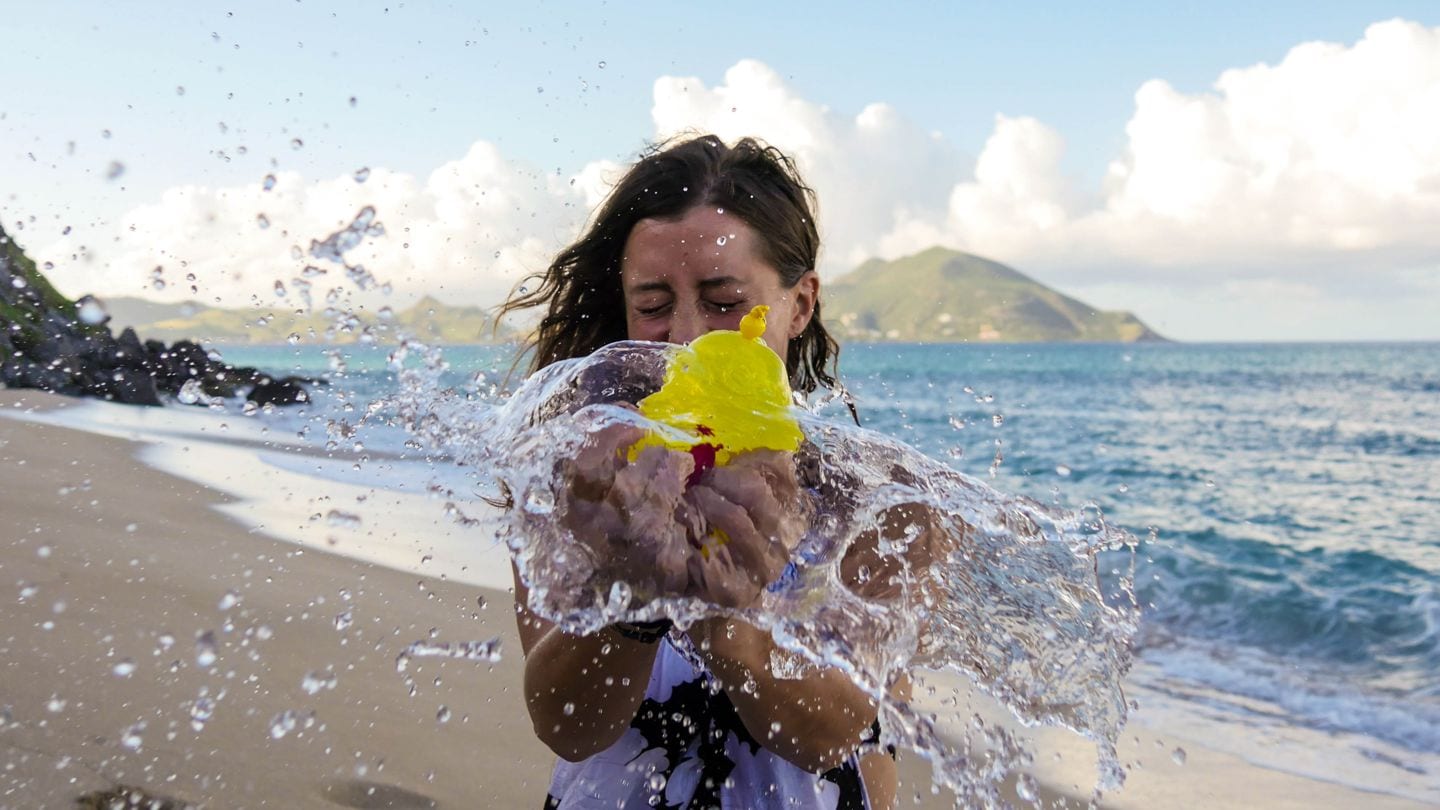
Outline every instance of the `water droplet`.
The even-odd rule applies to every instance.
[[[256,220],[257,226],[262,230],[270,228],[270,222],[267,216],[262,212],[257,215]]]
[[[1187,760],[1187,752],[1181,747],[1176,747],[1171,753],[1171,758],[1174,763],[1178,765],[1185,765]]]
[[[51,713],[60,713],[66,708],[68,701],[55,695],[53,695],[46,703],[46,710]]]
[[[122,746],[132,751],[137,751],[142,747],[143,741],[143,732],[146,727],[146,723],[142,721],[126,728],[121,732],[120,741]]]
[[[88,325],[97,325],[102,323],[108,318],[108,314],[100,302],[92,297],[87,297],[77,306],[77,315],[82,322]]]
[[[115,664],[112,668],[112,672],[116,677],[127,678],[133,674],[136,668],[136,664],[133,659],[125,658]]]
[[[1055,467],[1056,474],[1062,477],[1069,477],[1072,473],[1072,469],[1066,465],[1061,464]]]
[[[1039,797],[1038,786],[1035,779],[1028,774],[1023,774],[1016,780],[1016,792],[1019,798],[1027,802],[1035,803]]]
[[[356,96],[350,96],[348,100],[349,105],[353,108],[357,106],[358,100]]]
[[[272,190],[275,187],[277,180],[274,174],[267,174],[262,181],[262,190],[267,192]]]
[[[271,720],[269,726],[270,737],[277,740],[282,738],[294,730],[298,723],[297,714],[292,710],[287,709],[274,716]]]
[[[658,793],[664,790],[667,780],[663,773],[657,772],[649,776],[648,785],[651,791]]]
[[[121,162],[117,160],[111,161],[106,170],[105,176],[108,181],[113,181],[121,177],[124,173],[126,169],[125,165]]]
[[[354,180],[358,183],[364,183],[369,177],[372,171],[367,167],[363,167],[355,171],[354,175]]]
[[[186,91],[184,86],[176,86],[176,96],[184,96]]]
[[[203,669],[207,669],[213,665],[217,658],[215,635],[213,631],[205,631],[197,638],[195,660],[197,665]]]
[[[297,150],[301,149],[304,145],[303,139],[298,138],[293,138],[290,142],[291,147],[293,150]]]
[[[543,86],[537,86],[537,90],[536,88],[538,94],[543,94],[544,90]]]
[[[606,61],[602,60],[598,62],[598,68],[601,69],[605,69],[607,65]]]
[[[306,674],[302,680],[302,688],[308,695],[314,695],[323,690],[334,690],[339,680],[334,672],[327,669],[323,671],[313,671]]]
[[[719,246],[724,246],[728,240],[727,236],[721,235],[716,240],[716,244]]]
[[[202,694],[191,706],[189,711],[191,728],[196,732],[202,731],[205,725],[213,716],[215,705],[214,700]]]
[[[42,559],[46,559],[50,557],[52,553],[51,547],[47,545],[41,545],[36,550],[37,556]]]
[[[178,401],[183,404],[192,405],[199,403],[203,400],[208,402],[208,397],[203,390],[203,383],[197,378],[192,378],[185,382],[176,396]]]
[[[524,507],[529,513],[540,515],[547,515],[553,512],[555,507],[555,498],[553,492],[543,486],[532,486],[526,493]]]
[[[350,513],[332,509],[327,513],[326,518],[328,525],[335,528],[358,529],[362,526],[362,519],[358,514]]]
[[[992,425],[997,428],[1003,427],[1005,418],[1003,414],[999,413],[992,414]]]
[[[220,611],[228,611],[240,603],[241,599],[238,593],[233,590],[228,590],[220,599],[217,606]]]
[[[574,702],[567,702],[562,706],[562,711],[565,716],[572,716],[576,708]]]
[[[452,643],[435,643],[420,641],[411,644],[397,656],[396,665],[397,672],[407,671],[411,658],[437,657],[489,663],[498,663],[501,659],[501,638],[497,637],[486,641],[472,641]]]
[[[335,616],[334,621],[334,626],[337,631],[343,632],[353,625],[353,613],[347,610]]]
[[[291,333],[287,338],[287,343],[294,345],[298,344],[301,340],[301,336],[297,333]]]
[[[442,724],[448,723],[452,716],[451,711],[447,706],[441,705],[436,714],[436,721]]]

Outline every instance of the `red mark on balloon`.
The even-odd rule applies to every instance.
[[[692,446],[689,450],[695,465],[694,471],[689,475],[686,481],[687,488],[697,483],[705,472],[716,465],[717,452],[723,445],[703,443]],[[696,425],[696,432],[703,436],[714,436],[714,430],[704,425]]]

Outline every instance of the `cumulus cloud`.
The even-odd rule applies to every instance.
[[[918,247],[906,231],[1017,262],[1037,262],[1084,279],[1100,267],[1111,274],[1126,267],[1150,275],[1170,267],[1181,272],[1204,268],[1236,274],[1312,273],[1330,268],[1393,270],[1440,258],[1440,117],[1440,30],[1396,19],[1371,26],[1354,46],[1318,42],[1295,46],[1279,64],[1226,70],[1208,93],[1184,94],[1160,79],[1147,82],[1137,91],[1124,152],[1109,165],[1098,204],[1078,209],[1058,170],[1061,136],[1036,120],[1000,118],[977,162],[974,178],[956,184],[943,220],[904,224],[885,242],[890,253]]]
[[[571,182],[506,159],[492,143],[475,142],[463,157],[440,166],[425,179],[380,168],[349,176],[313,181],[293,172],[281,172],[248,185],[217,188],[186,186],[166,190],[156,202],[136,207],[120,218],[109,241],[84,246],[77,235],[38,250],[39,256],[60,266],[70,288],[112,295],[140,294],[169,299],[192,297],[233,306],[271,297],[275,280],[284,283],[289,292],[308,264],[328,272],[308,275],[318,296],[337,286],[348,295],[355,292],[342,266],[309,256],[310,243],[347,226],[365,206],[374,208],[385,234],[371,236],[344,256],[347,264],[367,267],[380,283],[390,283],[402,300],[430,294],[453,301],[496,302],[521,276],[545,267],[559,243],[571,236],[595,198],[599,164]],[[153,283],[157,266],[165,285],[162,292]]]
[[[853,116],[837,113],[826,106],[799,97],[773,69],[758,61],[743,60],[726,71],[721,83],[711,88],[695,77],[663,77],[655,82],[652,116],[657,138],[693,131],[713,133],[730,142],[747,135],[758,136],[792,155],[819,198],[821,227],[826,247],[821,270],[846,270],[877,253],[886,234],[911,222],[935,217],[944,211],[950,187],[965,169],[965,157],[948,141],[911,123],[889,104],[872,103]]]

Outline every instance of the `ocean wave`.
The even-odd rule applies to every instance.
[[[1170,646],[1179,640],[1245,646],[1314,666],[1351,665],[1366,678],[1383,680],[1404,693],[1422,696],[1434,688],[1440,666],[1440,587],[1429,572],[1370,551],[1307,551],[1225,536],[1213,528],[1188,534],[1180,543],[1150,548],[1137,573],[1137,594],[1144,607],[1140,648]]]
[[[1440,697],[1389,692],[1369,686],[1364,672],[1345,668],[1297,666],[1294,660],[1239,644],[1176,640],[1141,652],[1140,657],[1173,683],[1158,680],[1147,685],[1157,688],[1180,688],[1189,697],[1238,714],[1264,712],[1293,724],[1325,731],[1361,734],[1427,754],[1440,753]],[[1221,693],[1207,695],[1186,691],[1186,685],[1204,687]],[[1260,706],[1227,699],[1226,694],[1263,702]]]

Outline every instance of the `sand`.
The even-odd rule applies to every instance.
[[[272,538],[224,494],[149,467],[137,459],[139,443],[87,432],[0,417],[0,763],[0,808],[73,807],[80,795],[124,785],[209,808],[540,807],[554,758],[534,737],[520,697],[521,664],[508,592],[389,568]],[[1168,757],[1180,738],[1142,727],[1126,734],[1125,761],[1143,760],[1124,791],[1103,801],[1112,807],[1416,807],[1420,805],[1269,770],[1191,745],[1183,768]],[[1044,754],[1036,769],[1049,805],[1083,806],[1064,795],[1087,796],[1093,773],[1086,744],[1065,732],[1040,732]],[[422,659],[397,673],[396,658],[405,645],[430,638],[449,642],[500,639],[503,656],[497,664]],[[950,807],[929,788],[928,765],[902,756],[901,807]],[[0,413],[70,406],[73,401],[31,392],[0,391]],[[199,661],[203,638],[214,638],[215,661]],[[479,581],[503,581],[503,571],[486,571]],[[330,486],[319,479],[303,479],[318,493]]]
[[[1,605],[0,680],[10,719],[0,737],[6,769],[0,804],[9,807],[69,807],[86,791],[123,783],[210,807],[539,807],[554,757],[535,739],[518,693],[521,661],[507,594],[423,578],[268,539],[215,511],[223,496],[135,462],[132,442],[0,418]],[[394,664],[400,649],[433,633],[444,641],[503,639],[500,663],[418,661],[409,668],[415,694]],[[198,665],[196,638],[206,632],[216,639],[217,659],[209,668]],[[192,729],[192,708],[202,695],[214,701],[213,715],[199,732]],[[315,671],[334,674],[334,686],[309,695],[301,683]],[[272,737],[272,719],[293,711],[296,726],[278,740]],[[3,404],[37,396],[4,392]],[[133,660],[133,673],[117,676],[115,667]],[[350,616],[348,628],[336,629],[341,614]],[[228,592],[240,601],[223,610]],[[126,729],[144,728],[127,742]],[[447,707],[448,723],[436,718]]]

